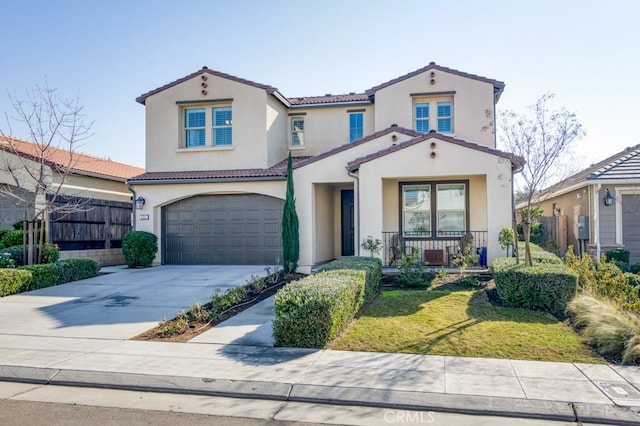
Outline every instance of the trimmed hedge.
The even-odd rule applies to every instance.
[[[563,312],[576,293],[578,282],[578,276],[573,270],[561,264],[536,263],[529,268],[522,263],[515,265],[515,261],[509,258],[499,258],[494,261],[493,266],[496,288],[500,297],[508,306],[529,309],[540,309],[555,313]]]
[[[343,270],[361,270],[366,272],[366,278],[364,294],[365,301],[371,300],[377,293],[379,288],[382,271],[382,263],[380,259],[371,257],[342,257],[322,266],[318,271]]]
[[[611,262],[609,261],[620,262],[626,264],[627,268],[629,265],[629,261],[630,251],[623,249],[613,249],[606,252],[605,255],[606,261]]]
[[[96,276],[100,268],[99,263],[92,259],[69,259],[54,263],[37,265],[21,266],[19,270],[29,271],[32,276],[27,286],[21,291],[33,290],[53,286]]]
[[[23,270],[13,269],[0,269],[0,297],[18,293],[26,290],[32,278],[31,272]]]
[[[151,233],[143,231],[132,231],[124,235],[122,245],[123,252],[127,266],[131,268],[144,267],[149,267],[152,263],[158,250],[157,241],[157,237]]]
[[[300,347],[323,347],[331,341],[349,324],[364,302],[365,284],[368,273],[364,270],[330,270],[311,275],[301,280],[288,284],[275,295],[275,318],[273,323],[275,346]]]
[[[24,265],[23,260],[23,256],[25,248],[22,244],[1,249],[0,254],[8,253],[10,257],[14,260],[16,266],[20,266]],[[45,243],[42,247],[42,264],[52,263],[57,261],[59,257],[59,251],[53,244]],[[35,245],[34,256],[36,261],[40,249],[40,245]]]

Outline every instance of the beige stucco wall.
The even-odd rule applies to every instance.
[[[284,105],[271,96],[268,95],[266,109],[266,126],[267,148],[267,167],[274,165],[288,156],[288,144],[286,136],[288,127],[287,116],[287,110]]]
[[[315,212],[314,224],[315,228],[315,242],[314,246],[315,256],[315,261],[319,262],[335,258],[334,245],[335,236],[334,215],[335,207],[333,190],[330,185],[320,184],[314,184]]]
[[[455,92],[453,96],[453,108],[454,132],[451,136],[494,147],[494,137],[492,131],[483,131],[482,128],[493,122],[494,108],[493,84],[463,77],[434,69],[435,74],[434,78],[435,84],[430,84],[430,70],[377,91],[375,95],[375,131],[381,130],[394,124],[411,129],[415,128],[413,121],[413,103],[414,99],[410,94],[425,93]],[[431,114],[430,126],[435,129],[436,123],[434,110]],[[487,110],[491,113],[492,117],[487,117]]]
[[[131,199],[131,193],[124,182],[103,179],[96,177],[71,174],[66,176],[62,184],[61,193],[64,195],[109,200],[114,201],[129,202]],[[54,179],[55,184],[59,184],[59,178]]]
[[[538,206],[544,211],[542,216],[553,216],[553,204],[555,203],[556,207],[560,209],[560,215],[567,216],[567,244],[578,248],[578,216],[590,216],[590,220],[593,220],[592,213],[591,190],[586,186],[543,201]],[[593,242],[593,236],[595,231],[592,222],[590,225],[590,242]]]
[[[305,140],[305,147],[292,147],[292,155],[297,156],[302,156],[317,155],[339,146],[350,143],[349,126],[349,111],[356,110],[364,110],[363,115],[364,136],[368,135],[374,132],[374,114],[372,105],[345,105],[336,107],[316,107],[291,110],[290,113],[300,113],[304,114],[304,120],[305,130],[304,134]],[[288,129],[287,126],[287,139],[290,144]]]
[[[138,209],[134,212],[135,216],[136,230],[151,232],[159,238],[159,248],[163,247],[160,241],[162,230],[162,207],[170,204],[179,200],[199,195],[212,194],[261,194],[277,198],[284,199],[286,192],[286,181],[254,181],[209,183],[179,184],[145,185],[139,185],[133,186],[137,196],[145,197],[145,204],[142,209]],[[161,264],[161,248],[153,264]],[[141,220],[140,215],[149,215],[149,220]]]
[[[391,230],[397,230],[398,222],[398,207],[397,180],[420,179],[424,176],[437,179],[448,179],[454,177],[468,177],[470,181],[470,193],[471,227],[488,231],[488,258],[489,262],[503,253],[496,239],[502,227],[511,225],[511,165],[509,161],[493,155],[439,140],[436,150],[436,158],[430,158],[430,141],[414,145],[361,165],[359,173],[360,181],[360,204],[368,210],[361,215],[360,237],[368,235],[379,236],[388,225]],[[396,201],[387,203],[384,196],[388,192],[388,200]],[[391,219],[385,218],[385,211],[390,215]],[[387,191],[383,195],[383,188]]]
[[[194,170],[224,170],[250,168],[268,168],[267,153],[267,133],[265,129],[267,121],[267,94],[265,90],[212,75],[207,75],[207,95],[201,95],[202,78],[198,76],[148,97],[146,101],[146,168],[147,172]],[[183,107],[207,106],[208,119],[214,100],[234,99],[228,103],[232,106],[232,149],[214,147],[181,149],[180,144],[183,137]],[[175,104],[184,101],[202,101],[186,105]],[[211,138],[211,128],[207,127],[207,135]],[[217,105],[227,105],[226,101]]]

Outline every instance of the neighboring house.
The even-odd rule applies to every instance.
[[[640,262],[640,145],[636,145],[593,165],[555,185],[557,189],[553,190],[538,201],[544,216],[567,217],[567,243],[574,246],[576,253],[586,252],[598,256],[612,248],[623,248],[630,251],[630,263]]]
[[[0,137],[0,185],[4,185],[13,193],[18,193],[26,203],[8,195],[0,194],[0,227],[12,228],[14,224],[25,219],[25,212],[32,214],[36,207],[40,210],[46,201],[42,192],[37,200],[34,195],[34,180],[29,174],[39,175],[40,164],[44,165],[45,185],[51,190],[61,187],[60,194],[53,203],[58,210],[48,217],[48,241],[58,245],[61,251],[61,258],[76,257],[92,257],[104,264],[123,264],[121,245],[122,236],[131,229],[132,194],[126,186],[126,179],[143,173],[144,169],[113,161],[49,146],[43,156],[37,144],[19,139]],[[75,204],[79,207],[74,212],[62,212],[61,208]]]
[[[316,264],[344,255],[359,255],[361,242],[369,236],[383,240],[384,246],[380,256],[386,264],[394,261],[394,248],[418,247],[421,258],[433,265],[449,265],[449,254],[465,234],[473,233],[475,248],[487,247],[488,261],[502,254],[497,238],[502,227],[512,225],[512,175],[523,159],[495,149],[495,140],[492,128],[496,105],[505,83],[432,64],[360,93],[288,98],[274,88],[205,68],[136,98],[146,108],[146,173],[128,180],[137,198],[146,202],[136,214],[136,229],[152,232],[160,237],[160,249],[155,263],[179,264],[202,263],[274,264],[281,256],[280,223],[286,188],[286,157],[293,154],[296,206],[300,224],[300,271],[307,272]]]

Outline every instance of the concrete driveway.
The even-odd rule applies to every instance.
[[[79,338],[128,339],[156,326],[161,320],[173,318],[179,310],[187,309],[196,302],[207,303],[214,293],[246,283],[251,275],[265,275],[264,266],[244,265],[239,266],[215,265],[200,265],[190,266],[165,265],[146,269],[128,269],[124,267],[102,268],[109,273],[94,278],[0,298],[0,335],[42,336]]]

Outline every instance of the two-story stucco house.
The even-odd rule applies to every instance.
[[[392,249],[400,245],[418,247],[425,261],[433,265],[448,265],[448,251],[467,233],[473,234],[475,247],[487,249],[488,261],[500,255],[498,232],[512,221],[512,174],[522,159],[496,149],[494,134],[486,129],[495,115],[495,106],[504,88],[503,82],[432,64],[372,88],[363,93],[287,98],[276,89],[205,68],[136,98],[146,109],[146,173],[128,180],[137,197],[146,200],[142,209],[136,212],[136,229],[155,233],[161,240],[156,263],[203,263],[274,264],[281,255],[280,220],[285,197],[287,156],[293,154],[296,204],[300,225],[300,270],[307,273],[313,265],[344,255],[369,254],[359,247],[368,236],[384,241],[380,256],[386,264],[394,261]]]

